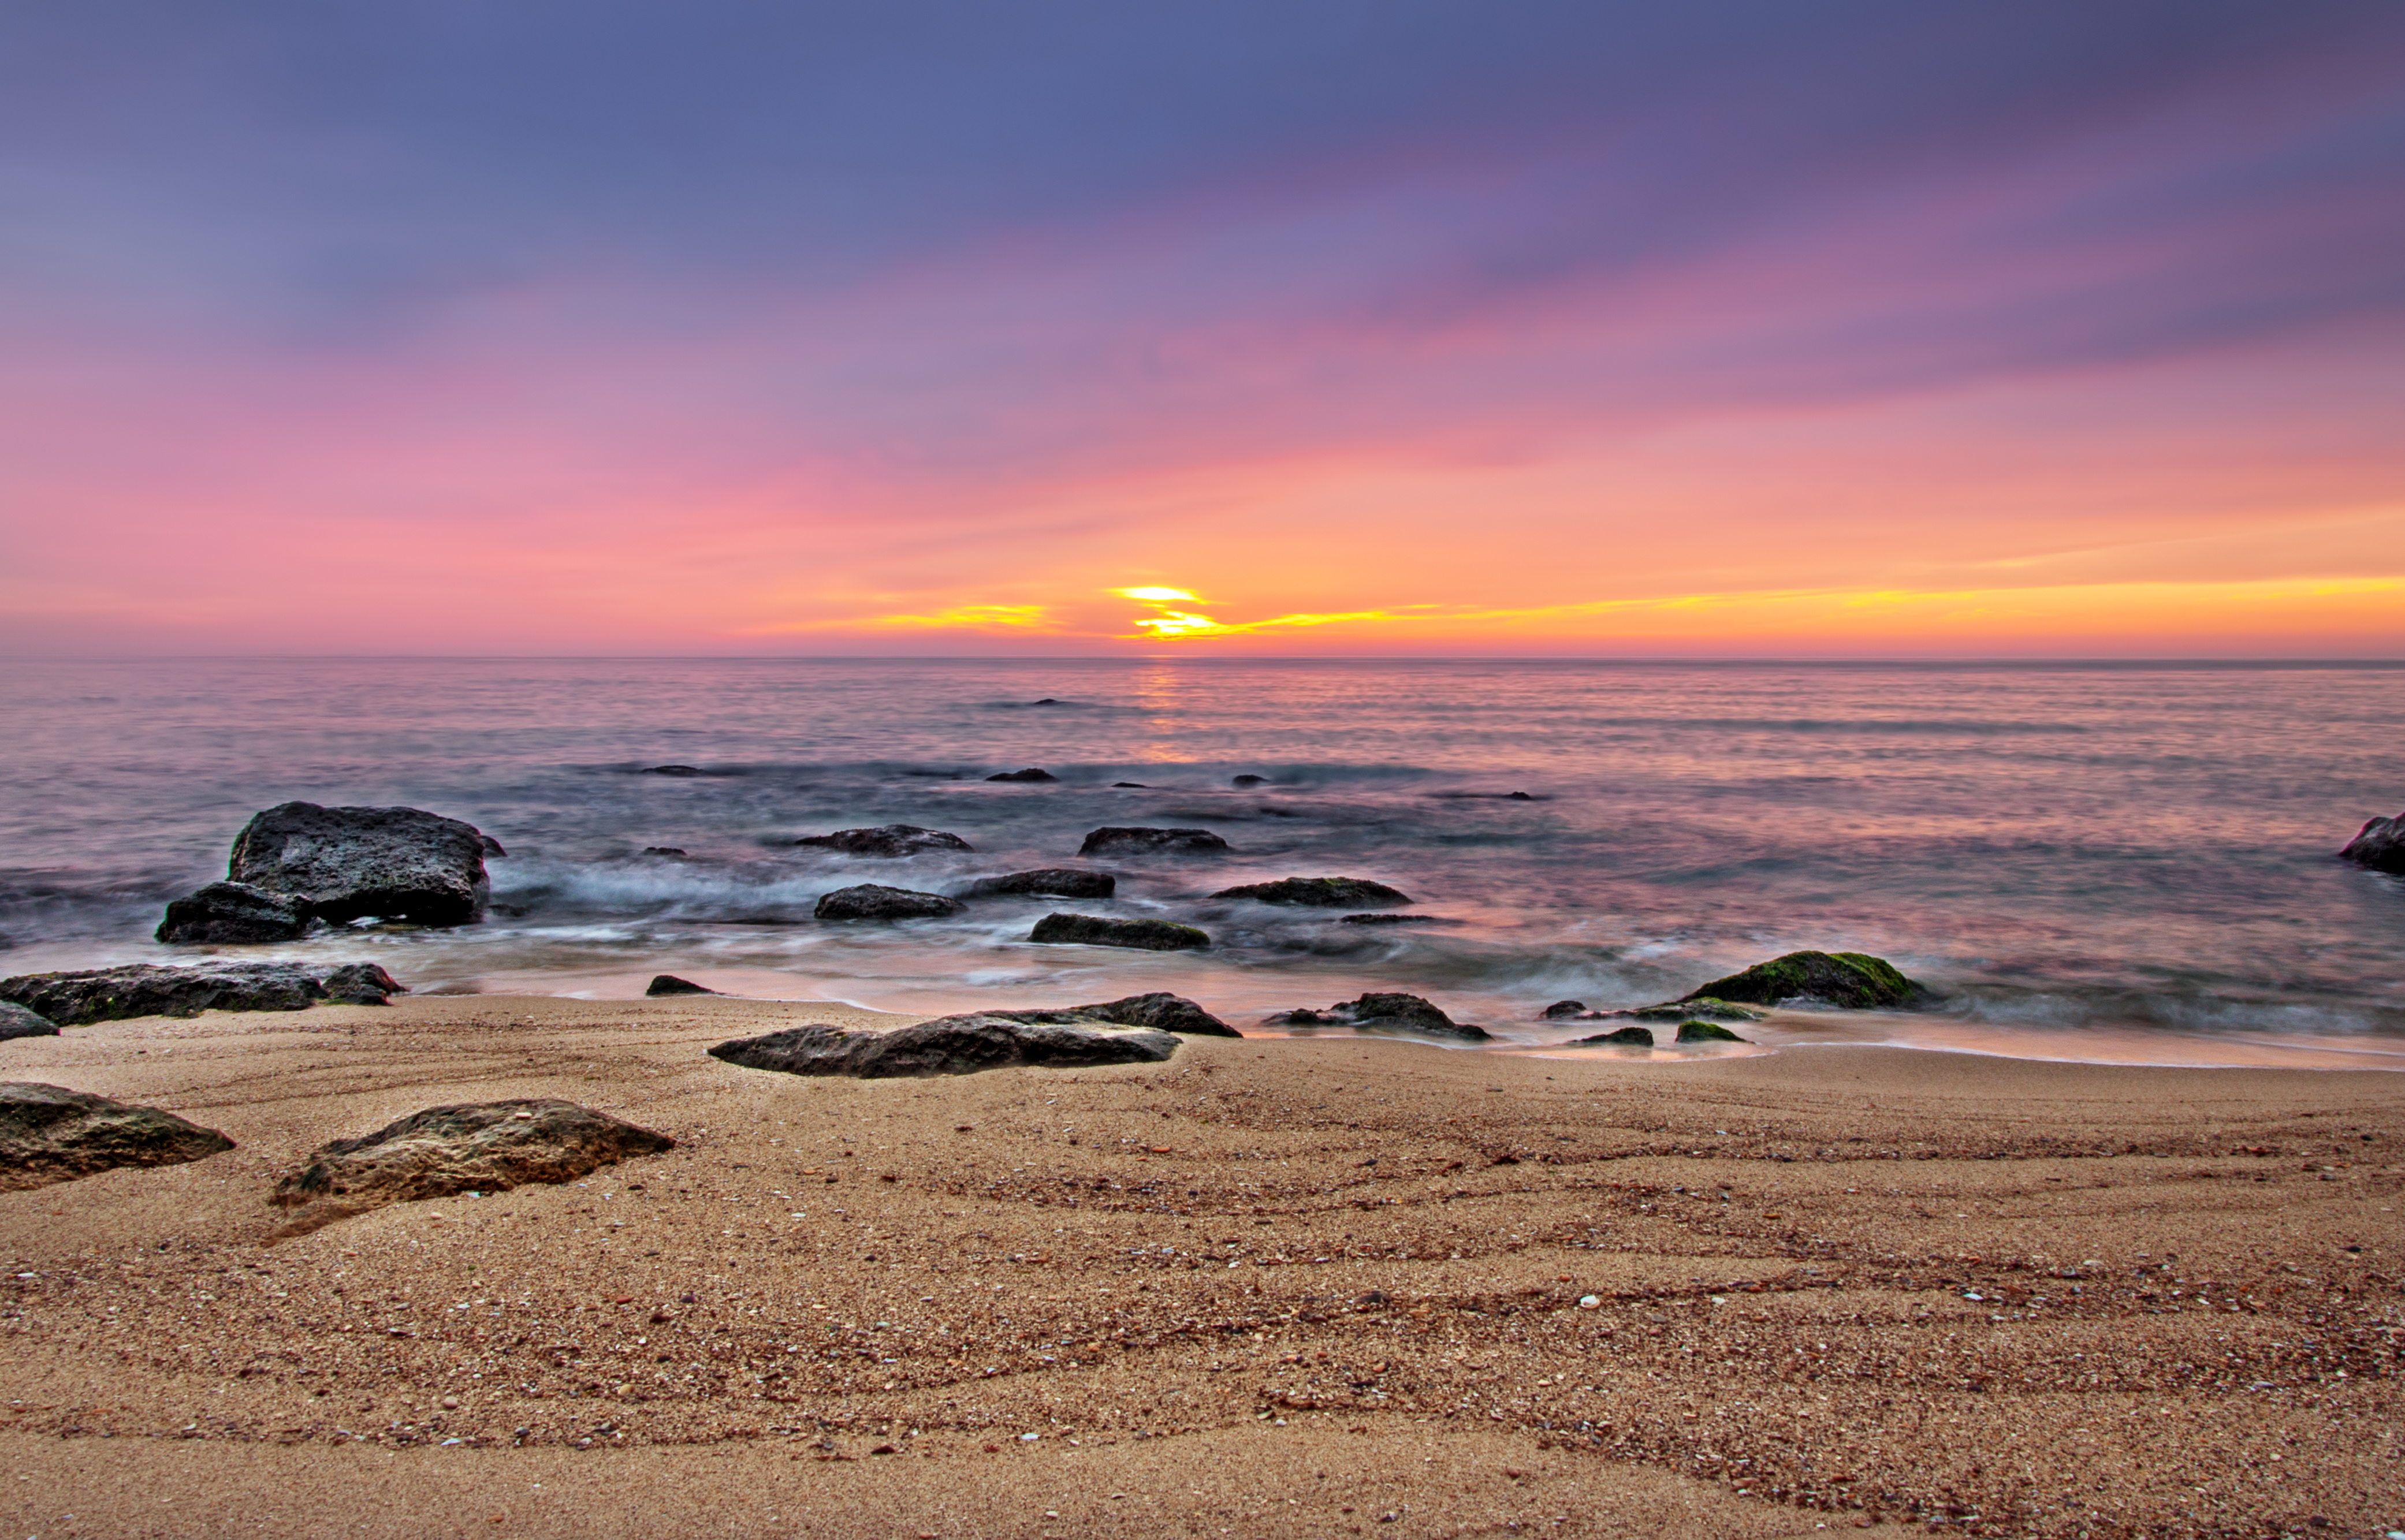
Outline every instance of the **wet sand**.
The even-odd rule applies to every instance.
[[[1849,1046],[1681,1063],[1479,1055],[1370,1038],[1188,1043],[1169,1064],[865,1084],[744,1071],[705,1057],[710,1043],[804,1020],[870,1020],[852,1009],[708,999],[612,1003],[488,996],[106,1025],[0,1045],[0,1073],[167,1107],[232,1136],[240,1148],[203,1162],[0,1194],[0,1340],[7,1347],[0,1519],[23,1535],[1802,1535],[1859,1527],[2047,1535],[2374,1534],[2405,1519],[2398,1387],[2405,1079],[2392,1073],[2112,1068]],[[432,1103],[562,1096],[674,1135],[679,1148],[570,1184],[392,1207],[277,1242],[268,1187],[315,1147]]]

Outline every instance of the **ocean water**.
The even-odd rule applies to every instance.
[[[222,875],[228,844],[251,812],[288,800],[419,806],[469,820],[502,842],[487,921],[454,931],[361,928],[244,956],[374,959],[417,989],[631,997],[658,971],[745,995],[924,1011],[1069,1003],[1166,987],[1250,1029],[1264,1014],[1379,989],[1411,990],[1500,1034],[1503,1052],[1547,1052],[1598,1027],[1535,1020],[1556,999],[1606,1008],[1666,1000],[1749,963],[1800,946],[1881,954],[1945,998],[1915,1013],[1787,1012],[1747,1033],[1761,1044],[1880,1043],[2101,1061],[2405,1066],[2405,884],[2334,859],[2366,817],[2405,809],[2405,668],[2390,666],[1888,666],[1510,662],[246,660],[11,663],[0,676],[7,793],[0,802],[0,973],[189,957],[148,940],[166,899]],[[862,880],[945,891],[979,875],[1049,864],[1100,864],[1120,876],[1116,900],[985,899],[962,917],[887,926],[814,922],[818,895]],[[1403,889],[1436,923],[1380,928],[1207,895],[1233,884],[1297,874],[1370,876]],[[1029,944],[1032,922],[1050,909],[1180,918],[1212,933],[1208,954],[1158,954]],[[889,861],[778,846],[795,835],[893,821],[957,832],[975,851]],[[1225,858],[1078,860],[1083,834],[1108,823],[1208,827],[1235,847]],[[1048,785],[985,781],[1026,765],[1052,772]],[[683,778],[640,773],[668,763],[709,772]]]

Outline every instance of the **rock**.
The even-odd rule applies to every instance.
[[[872,884],[862,884],[831,891],[819,898],[813,915],[820,920],[890,920],[946,917],[963,912],[965,907],[960,901],[943,895]]]
[[[2342,856],[2371,869],[2393,874],[2405,875],[2405,812],[2391,818],[2372,817],[2341,852]]]
[[[298,940],[307,932],[314,914],[307,899],[243,883],[215,881],[188,896],[170,901],[154,939],[168,945],[255,944]]]
[[[1743,1043],[1748,1041],[1725,1028],[1710,1022],[1700,1020],[1691,1020],[1680,1023],[1675,1041],[1680,1043],[1728,1042]]]
[[[33,974],[0,980],[0,998],[23,1005],[61,1026],[151,1015],[191,1016],[209,1009],[238,1011],[302,1009],[327,994],[316,972],[295,963],[234,962],[176,968],[144,964],[99,970]]]
[[[662,974],[654,976],[645,989],[645,997],[688,996],[693,995],[713,995],[718,992],[672,975]]]
[[[1192,1001],[1167,992],[1154,992],[1111,1001],[1047,1010],[981,1012],[984,1016],[1033,1024],[1076,1024],[1082,1022],[1146,1028],[1184,1035],[1239,1037],[1243,1034]]]
[[[1536,800],[1531,794],[1525,791],[1516,791],[1506,795],[1503,800],[1509,800],[1527,802]]]
[[[1365,926],[1419,925],[1450,924],[1458,922],[1433,916],[1417,916],[1377,913],[1346,915],[1339,923]]]
[[[903,858],[933,850],[971,851],[972,846],[956,834],[903,824],[873,828],[844,830],[826,834],[796,838],[790,842],[793,846],[829,848],[850,855],[886,858]]]
[[[0,1190],[19,1190],[45,1185],[126,1166],[148,1167],[187,1163],[236,1147],[230,1138],[158,1108],[130,1104],[40,1083],[0,1083]]]
[[[698,767],[686,764],[667,764],[644,768],[637,773],[678,778],[700,777],[706,776],[707,772]]]
[[[1116,880],[1111,874],[1075,869],[1049,868],[1026,871],[976,880],[965,891],[970,896],[1045,895],[1089,899],[1109,898],[1115,893]]]
[[[681,859],[687,857],[687,852],[683,847],[650,847],[641,851],[643,855],[648,856]]]
[[[340,966],[326,973],[320,981],[329,1002],[368,1005],[386,1005],[391,994],[410,992],[378,964],[361,962]]]
[[[1684,999],[1747,1002],[1774,1005],[1789,1001],[1805,1000],[1848,1009],[1891,1008],[1913,1002],[1928,993],[1883,959],[1859,953],[1832,954],[1809,950],[1791,953],[1703,986]]]
[[[12,1001],[0,1001],[0,1041],[58,1035],[60,1030],[58,1025],[35,1012]]]
[[[1217,891],[1210,896],[1220,899],[1242,898],[1271,904],[1336,908],[1379,908],[1410,903],[1413,901],[1399,889],[1374,881],[1346,877],[1291,877],[1270,882],[1243,885]]]
[[[294,801],[255,815],[234,841],[228,874],[230,880],[307,901],[316,917],[334,922],[370,916],[435,926],[461,925],[478,918],[489,893],[485,857],[502,855],[499,846],[465,822],[406,807],[327,807]]]
[[[1586,1013],[1587,1008],[1584,1002],[1577,1000],[1564,1000],[1548,1006],[1540,1014],[1540,1019],[1553,1020],[1579,1016]]]
[[[1239,788],[1247,788],[1266,783],[1267,777],[1255,774],[1239,774],[1231,778],[1231,784]]]
[[[1082,944],[1153,950],[1206,949],[1211,944],[1207,933],[1194,927],[1150,918],[1128,919],[1054,913],[1038,921],[1028,938],[1032,942],[1050,944]]]
[[[1029,767],[1018,771],[991,775],[984,778],[990,782],[1054,782],[1058,777],[1040,768]]]
[[[1606,1033],[1572,1040],[1571,1045],[1613,1045],[1652,1047],[1655,1041],[1653,1033],[1648,1029],[1641,1027],[1626,1027]]]
[[[1443,1011],[1426,999],[1406,993],[1366,993],[1354,1001],[1339,1003],[1323,1012],[1302,1009],[1267,1018],[1266,1025],[1314,1027],[1349,1027],[1361,1031],[1407,1031],[1485,1041],[1493,1035],[1477,1026],[1454,1022]]]
[[[1226,853],[1230,848],[1225,840],[1214,833],[1199,829],[1168,829],[1139,827],[1106,827],[1094,830],[1086,836],[1078,853],[1089,856],[1115,851],[1136,853],[1209,854]]]
[[[439,1106],[417,1112],[362,1137],[336,1140],[318,1147],[302,1169],[281,1179],[270,1196],[272,1205],[300,1211],[282,1232],[288,1235],[390,1203],[473,1192],[493,1193],[530,1183],[563,1183],[629,1157],[657,1154],[674,1147],[674,1139],[570,1102],[535,1099]]]
[[[1726,1021],[1761,1021],[1768,1019],[1768,1011],[1708,996],[1695,997],[1627,1010],[1595,1014],[1595,1017],[1623,1015],[1643,1020],[1681,1021],[1695,1018]]]
[[[1071,1067],[1165,1061],[1177,1050],[1178,1037],[1154,1029],[1105,1030],[1088,1025],[1019,1021],[988,1014],[943,1017],[890,1032],[858,1031],[816,1024],[724,1043],[709,1049],[710,1056],[738,1066],[799,1074],[886,1078],[971,1073],[1004,1067]]]
[[[1146,783],[1122,782],[1113,783],[1113,789],[1149,789]]]

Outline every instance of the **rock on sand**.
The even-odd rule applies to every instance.
[[[1006,1067],[1071,1067],[1165,1061],[1175,1053],[1179,1039],[1171,1033],[1148,1029],[1109,1031],[1089,1025],[1020,1021],[998,1015],[966,1015],[935,1019],[892,1031],[860,1031],[816,1024],[724,1043],[708,1050],[711,1056],[737,1066],[798,1074],[885,1078],[966,1074]]]
[[[1301,1009],[1268,1017],[1264,1024],[1293,1027],[1347,1027],[1363,1031],[1409,1031],[1472,1040],[1488,1040],[1493,1035],[1476,1025],[1456,1023],[1442,1010],[1420,996],[1397,992],[1372,992],[1320,1011]]]
[[[56,1023],[31,1010],[11,1001],[0,1000],[0,1041],[44,1036],[57,1036],[60,1029]]]
[[[1740,1001],[1769,1005],[1801,1000],[1849,1009],[1890,1008],[1912,1003],[1930,993],[1882,959],[1857,953],[1828,953],[1809,950],[1791,953],[1705,985],[1684,997],[1690,1001]]]
[[[1146,1028],[1185,1035],[1241,1038],[1237,1030],[1193,1001],[1162,990],[1114,1001],[1062,1008],[977,1013],[992,1018],[1027,1023],[1096,1023]]]
[[[146,1167],[186,1163],[235,1147],[232,1139],[155,1107],[133,1105],[42,1083],[0,1083],[0,1191],[41,1186],[125,1166]]]
[[[98,970],[21,975],[0,980],[0,996],[63,1026],[152,1015],[189,1017],[206,1010],[256,1011],[304,1009],[318,999],[351,1003],[385,1003],[381,994],[401,989],[379,966],[357,963],[331,970],[293,963],[235,962],[174,967],[142,964]]]

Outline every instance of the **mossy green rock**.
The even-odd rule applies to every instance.
[[[1772,1005],[1800,999],[1849,1009],[1892,1008],[1909,1003],[1927,992],[1883,959],[1864,954],[1798,951],[1753,966],[1741,973],[1706,984],[1684,998],[1690,1002],[1706,999]]]
[[[1760,1008],[1707,996],[1695,997],[1635,1009],[1625,1013],[1638,1019],[1680,1022],[1700,1018],[1725,1021],[1760,1021],[1768,1019],[1768,1012]]]
[[[1677,1029],[1676,1042],[1681,1043],[1727,1042],[1741,1043],[1748,1041],[1725,1028],[1713,1023],[1698,1020],[1690,1020],[1681,1024]]]

